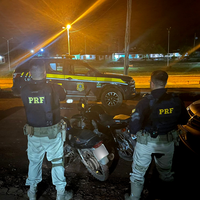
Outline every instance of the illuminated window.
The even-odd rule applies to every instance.
[[[59,72],[63,72],[63,63],[50,63],[50,70],[52,71]]]

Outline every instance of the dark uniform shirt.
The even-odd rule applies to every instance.
[[[148,119],[151,113],[151,109],[149,104],[150,100],[147,98],[145,97],[141,99],[136,106],[135,110],[131,117],[131,121],[129,125],[130,127],[130,133],[132,134],[136,134],[138,131],[143,130],[144,130],[146,122]],[[182,101],[179,98],[181,106],[180,114],[179,118],[177,120],[177,124],[186,124],[189,118],[187,111]],[[159,99],[162,95],[166,93],[167,89],[163,88],[160,89],[152,90],[151,94],[155,99]]]
[[[66,96],[64,89],[59,85],[50,83],[46,83],[45,79],[37,81],[33,80],[28,84],[24,86],[21,90],[21,97],[25,108],[27,120],[27,122],[30,126],[37,127],[45,127],[50,126],[56,124],[60,121],[60,101],[65,100]]]

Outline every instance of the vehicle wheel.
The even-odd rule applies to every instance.
[[[117,137],[117,140],[119,144],[119,150],[118,152],[120,157],[125,160],[128,161],[132,161],[133,159],[133,154],[136,143],[136,140],[134,140],[129,136],[123,135],[125,134],[120,134],[120,137]]]
[[[104,181],[107,180],[107,179],[109,175],[109,169],[107,165],[103,165],[99,162],[98,161],[94,156],[92,151],[87,149],[84,149],[80,150],[80,152],[81,153],[84,160],[82,160],[83,163],[93,177],[94,177],[100,181]]]
[[[118,89],[114,88],[107,88],[109,89],[105,89],[102,94],[101,96],[101,100],[104,107],[109,108],[114,108],[120,106],[122,104],[123,98],[122,94]]]

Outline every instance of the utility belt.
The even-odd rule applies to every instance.
[[[39,137],[48,137],[50,139],[54,139],[58,136],[56,135],[61,132],[63,141],[65,141],[66,137],[66,131],[67,125],[64,120],[61,120],[60,122],[54,125],[46,127],[34,127],[27,124],[25,124],[23,128],[24,134],[24,135],[28,135],[32,137],[32,136]]]
[[[173,141],[177,147],[179,145],[178,136],[178,132],[177,130],[173,130],[164,135],[158,135],[157,137],[153,138],[150,133],[144,130],[141,130],[136,133],[137,138],[137,142],[138,142],[142,144],[146,144],[145,145],[149,142],[151,143],[155,143],[159,144],[168,143]]]

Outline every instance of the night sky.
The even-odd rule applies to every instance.
[[[4,0],[0,0],[0,25],[1,29],[0,34],[0,53],[6,52],[6,42],[2,37],[8,39],[13,37],[13,40],[10,40],[10,45],[12,49],[30,49],[41,42],[62,30],[62,27],[69,23],[73,22],[91,6],[98,1],[92,0]],[[200,0],[132,0],[132,6],[131,33],[131,47],[137,46],[143,43],[154,43],[159,44],[167,50],[167,28],[171,26],[170,37],[170,51],[182,48],[184,45],[193,47],[195,33],[199,38],[195,41],[197,45],[200,41]],[[70,37],[72,41],[72,52],[79,53],[83,52],[87,43],[87,51],[104,50],[116,50],[122,51],[124,47],[124,42],[127,2],[126,0],[100,0],[101,4],[95,9],[74,24],[70,30]],[[66,32],[48,49],[59,51],[63,51],[67,43]]]

